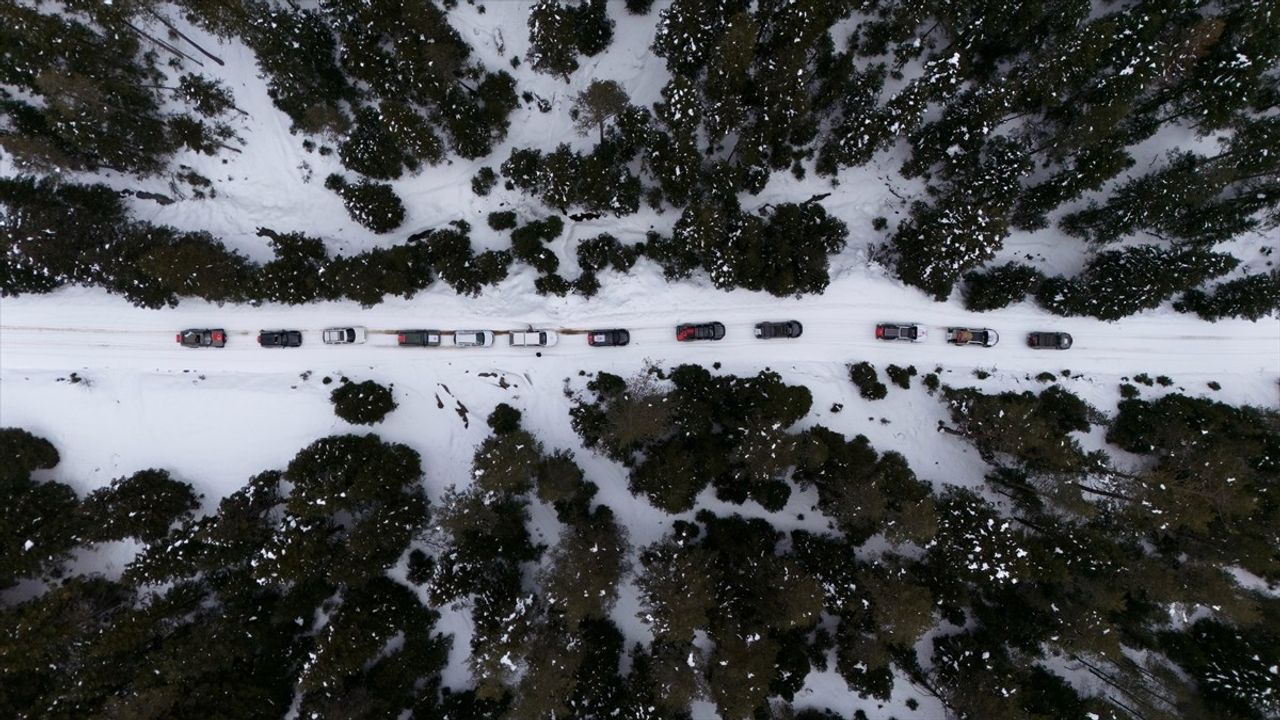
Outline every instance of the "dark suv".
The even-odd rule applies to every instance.
[[[725,335],[725,326],[719,322],[707,323],[678,325],[676,329],[676,340],[681,342],[709,340],[722,340]]]
[[[593,330],[588,332],[587,340],[590,346],[599,347],[625,346],[629,344],[630,338],[629,332],[624,329],[607,329],[605,330]]]
[[[1030,332],[1027,337],[1027,345],[1032,348],[1041,349],[1057,349],[1062,350],[1069,349],[1072,345],[1073,339],[1070,334],[1063,332]]]
[[[185,347],[208,347],[221,348],[225,346],[226,334],[223,329],[187,329],[177,334],[176,339],[179,344]]]
[[[754,336],[759,339],[774,339],[781,338],[792,339],[800,337],[804,329],[800,322],[792,320],[781,322],[766,322],[758,323],[754,329]]]
[[[302,343],[302,335],[300,331],[292,330],[277,330],[265,331],[259,332],[258,341],[261,347],[299,347]]]

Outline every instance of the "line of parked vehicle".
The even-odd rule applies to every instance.
[[[438,347],[448,342],[457,347],[491,347],[495,341],[495,332],[491,330],[457,330],[452,332],[429,329],[414,329],[397,331],[397,344],[401,346]],[[948,344],[991,347],[999,343],[999,334],[991,328],[947,327],[945,338]],[[915,323],[881,323],[875,327],[875,338],[887,341],[922,342],[927,336],[927,328]],[[674,338],[679,342],[722,340],[726,334],[725,326],[719,322],[679,324]],[[555,330],[529,328],[506,332],[511,347],[551,347],[558,343],[559,335]],[[188,329],[177,334],[177,342],[185,347],[225,347],[227,334],[223,329]],[[753,335],[758,339],[793,339],[802,336],[803,326],[798,320],[756,323]],[[1027,334],[1027,345],[1032,348],[1065,350],[1072,346],[1072,336],[1066,332],[1039,331]],[[324,344],[360,344],[367,341],[368,330],[363,327],[326,328],[321,334]],[[264,330],[259,332],[258,342],[261,347],[299,347],[302,343],[302,332],[295,330]],[[600,329],[585,332],[588,344],[595,347],[626,346],[631,340],[627,329]]]
[[[945,338],[947,343],[961,346],[972,345],[991,347],[999,343],[999,335],[994,329],[984,328],[947,327]],[[879,339],[889,341],[922,342],[927,336],[927,329],[919,324],[909,323],[881,323],[876,326],[875,336]],[[1039,331],[1028,333],[1026,340],[1028,347],[1038,349],[1055,349],[1066,350],[1072,346],[1073,338],[1069,333],[1053,331]]]

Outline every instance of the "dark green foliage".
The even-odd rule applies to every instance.
[[[764,520],[714,516],[705,510],[696,517],[706,530],[677,521],[674,533],[642,551],[637,581],[645,611],[653,626],[655,637],[651,661],[639,665],[642,672],[665,678],[662,705],[678,713],[687,706],[690,689],[705,682],[723,717],[748,717],[759,707],[793,661],[778,662],[787,633],[807,634],[816,624],[824,601],[819,579],[798,563],[793,555],[775,549],[783,537]],[[704,663],[695,661],[702,655],[691,645],[696,631],[705,631],[715,644]],[[801,659],[800,674],[807,674],[808,661]]]
[[[821,205],[814,203],[776,205],[766,219],[743,213],[734,200],[726,203],[706,201],[691,204],[676,223],[671,239],[647,244],[646,254],[662,264],[668,278],[683,277],[699,266],[705,269],[716,286],[723,289],[742,287],[782,296],[822,292],[829,282],[828,255],[838,252],[845,246],[847,229],[842,222],[830,216]]]
[[[193,519],[185,502],[163,510],[178,494],[163,474],[148,470],[93,493],[79,512],[117,534],[155,537],[128,566],[122,583],[79,576],[0,605],[0,707],[12,716],[231,717],[267,720],[278,715],[299,690],[304,711],[330,717],[388,717],[412,706],[423,688],[434,696],[449,640],[435,633],[436,614],[419,603],[414,593],[384,576],[374,557],[362,553],[371,541],[386,542],[388,564],[406,549],[405,516],[397,509],[371,537],[343,531],[374,520],[377,476],[395,484],[393,463],[375,463],[364,471],[365,481],[352,482],[351,470],[376,457],[343,438],[329,438],[301,452],[286,474],[295,497],[281,497],[281,473],[264,473],[222,501],[215,514]],[[282,557],[309,549],[296,543],[282,548],[273,539],[329,512],[334,545],[287,586],[271,583],[269,566],[301,561]],[[31,505],[9,490],[8,508],[26,511],[40,527],[18,529],[36,543],[13,556],[31,560],[56,552],[50,522],[38,516],[53,505]],[[325,577],[353,553],[371,575],[355,584],[330,584]],[[70,489],[58,516],[70,520],[78,515]],[[160,517],[180,510],[184,516],[172,532]],[[399,496],[390,505],[402,509],[408,500]],[[315,470],[324,482],[307,480]]]
[[[626,273],[633,267],[641,251],[635,246],[625,246],[613,236],[606,233],[579,242],[576,253],[579,265],[583,271],[595,273],[610,267],[621,273]]]
[[[113,480],[109,486],[97,489],[88,495],[80,506],[85,519],[84,532],[87,539],[98,542],[135,538],[142,541],[154,541],[168,534],[171,525],[188,520],[199,506],[197,497],[190,484],[175,480],[164,470],[149,469],[137,472],[128,477]]]
[[[614,22],[608,17],[606,0],[586,0],[573,10],[574,41],[579,53],[589,57],[594,56],[605,50],[612,41]]]
[[[349,170],[380,180],[389,180],[399,178],[406,167],[411,171],[417,168],[417,160],[405,154],[399,147],[386,126],[381,113],[374,108],[366,107],[357,112],[355,125],[338,149],[338,154],[344,166]]]
[[[214,301],[241,299],[249,266],[246,260],[205,233],[182,233],[166,226],[155,226],[128,219],[120,196],[105,186],[64,184],[52,179],[0,178],[0,205],[8,210],[10,220],[3,237],[8,262],[0,267],[0,294],[46,292],[64,284],[96,284],[121,294],[139,306],[154,307],[176,304],[179,295],[200,295]]]
[[[918,202],[912,205],[912,216],[900,224],[891,241],[897,256],[897,271],[902,280],[931,294],[935,299],[943,300],[949,295],[954,284],[966,271],[991,259],[1000,248],[1009,231],[1007,215],[1011,199],[1019,187],[1019,179],[1031,170],[1032,164],[1025,148],[1017,142],[997,143],[992,142],[983,153],[967,156],[967,162],[954,168],[950,174],[951,185],[940,200],[932,204]]]
[[[474,193],[479,196],[487,196],[496,185],[498,180],[496,174],[492,168],[488,166],[482,166],[471,180],[471,186]],[[491,213],[491,218],[495,213]]]
[[[864,361],[848,366],[850,380],[858,387],[860,395],[869,400],[878,400],[887,397],[887,387],[879,380],[874,366],[870,363]]]
[[[1022,300],[1029,294],[1035,294],[1037,288],[1044,275],[1031,266],[1011,262],[982,271],[972,271],[965,274],[963,294],[966,310],[985,311],[999,309]]]
[[[300,712],[306,716],[329,717],[336,716],[372,718],[398,716],[415,703],[419,681],[439,674],[447,660],[448,641],[432,636],[438,614],[422,606],[413,591],[386,577],[377,577],[348,593],[317,639],[299,679],[299,689],[302,694]],[[394,648],[388,651],[388,643],[397,639]]]
[[[1036,293],[1037,301],[1051,311],[1066,315],[1088,315],[1105,320],[1114,320],[1144,310],[1154,308],[1177,293],[1191,289],[1205,281],[1229,272],[1239,263],[1233,256],[1192,247],[1167,249],[1152,245],[1139,245],[1116,251],[1107,251],[1096,255],[1079,275],[1069,280],[1061,277],[1050,278],[1042,282]]]
[[[567,5],[558,0],[540,0],[531,9],[528,23],[530,34],[530,49],[528,58],[535,70],[561,76],[567,81],[569,75],[578,68],[577,54],[593,56],[603,51],[612,41],[614,23],[608,16],[605,0],[584,0],[578,4]]]
[[[25,482],[33,471],[54,468],[60,461],[59,453],[49,441],[20,428],[0,428],[0,456],[6,459],[0,466],[0,483],[7,484]]]
[[[535,279],[535,291],[541,295],[553,295],[562,297],[568,294],[574,287],[567,279],[556,273],[553,272],[545,275],[542,275]]]
[[[852,543],[859,544],[878,532],[885,532],[896,541],[921,540],[929,537],[933,530],[933,508],[928,485],[917,479],[903,456],[895,452],[878,453],[861,434],[851,440],[818,425],[806,433],[803,449],[803,462],[796,470],[795,481],[802,486],[816,485],[821,510],[835,521]]]
[[[391,389],[371,380],[358,383],[343,383],[331,393],[330,399],[334,406],[335,414],[348,423],[370,425],[380,422],[398,406],[393,397]]]
[[[67,485],[56,482],[35,482],[29,477],[33,471],[53,468],[59,461],[58,451],[48,441],[19,428],[1,428],[0,433],[0,456],[7,459],[0,466],[0,490],[8,500],[0,507],[0,590],[7,589],[22,579],[58,574],[71,549],[79,543],[80,517],[77,513],[78,502],[75,491]]]
[[[489,227],[496,231],[501,231],[513,229],[517,226],[517,216],[515,211],[496,211],[489,213],[487,220]]]
[[[647,15],[650,11],[653,4],[653,0],[626,0],[625,4],[628,12],[634,15]]]
[[[580,399],[571,412],[575,428],[587,445],[632,468],[629,482],[633,493],[644,493],[654,505],[671,513],[691,509],[695,496],[711,483],[721,499],[739,503],[752,499],[770,508],[780,508],[790,493],[781,480],[797,461],[798,438],[786,430],[809,411],[813,398],[807,388],[784,385],[776,373],[763,372],[753,377],[713,376],[702,367],[683,365],[671,370],[672,391],[660,388],[651,374],[645,374],[628,381],[602,373],[587,386],[594,395],[590,402]]]
[[[1184,294],[1173,306],[1183,312],[1192,312],[1206,320],[1215,320],[1225,317],[1240,317],[1255,321],[1280,310],[1280,271],[1274,270],[1270,272],[1252,274],[1219,284],[1209,292],[1193,289]]]
[[[182,114],[170,116],[163,113],[155,55],[143,50],[140,37],[119,25],[112,27],[46,9],[9,4],[0,13],[0,45],[6,49],[6,59],[0,63],[0,78],[7,87],[21,91],[0,93],[0,111],[9,119],[0,134],[0,145],[24,167],[44,171],[105,169],[148,176],[162,171],[181,142],[174,128],[177,121],[190,126],[199,122]]]
[[[486,420],[495,435],[502,435],[514,432],[520,428],[521,412],[515,408],[505,403],[499,403]]]
[[[483,285],[496,283],[506,278],[512,258],[511,253],[504,251],[486,251],[478,255],[474,254],[469,237],[463,232],[450,228],[410,237],[411,241],[419,242],[425,248],[431,266],[457,293],[477,295]]]
[[[501,167],[502,172],[516,188],[539,195],[543,201],[564,213],[574,206],[595,213],[610,212],[619,217],[638,211],[641,188],[640,181],[627,166],[631,158],[623,152],[623,147],[610,138],[599,144],[587,155],[573,152],[567,144],[561,144],[553,151],[544,155],[540,150],[515,149]]]
[[[426,520],[426,501],[420,484],[421,470],[419,455],[406,446],[381,442],[375,435],[347,435],[324,438],[303,449],[288,465],[282,477],[294,486],[286,502],[284,519],[264,545],[263,558],[253,569],[258,582],[287,586],[313,578],[323,578],[332,583],[357,584],[382,573],[397,561],[404,547]]]
[[[1261,576],[1272,577],[1280,573],[1280,561],[1268,547],[1274,548],[1274,522],[1280,506],[1264,497],[1277,468],[1280,445],[1280,420],[1273,412],[1247,407],[1239,408],[1206,399],[1193,398],[1174,393],[1150,402],[1135,398],[1120,401],[1118,414],[1107,433],[1108,441],[1127,451],[1151,456],[1150,467],[1126,483],[1126,493],[1132,502],[1131,510],[1138,526],[1179,529],[1185,543],[1196,539],[1194,554],[1240,565]]]
[[[543,220],[532,221],[512,232],[512,253],[515,259],[527,263],[545,275],[553,273],[559,268],[559,260],[552,251],[545,247],[544,243],[550,242],[560,235],[563,230],[563,221],[557,216],[552,216]]]
[[[404,220],[405,210],[401,201],[389,184],[361,181],[353,185],[345,181],[340,175],[332,174],[326,179],[325,186],[340,195],[352,219],[376,233],[390,232],[400,226]]]
[[[1061,227],[1068,232],[1098,243],[1113,242],[1138,230],[1147,230],[1161,237],[1207,243],[1219,242],[1258,227],[1258,211],[1273,211],[1280,201],[1280,185],[1274,178],[1280,170],[1280,160],[1272,150],[1280,140],[1280,120],[1271,117],[1240,124],[1220,154],[1206,158],[1187,152],[1171,153],[1166,165],[1150,174],[1129,180],[1108,196],[1104,205],[1095,204],[1064,217]]]
[[[910,378],[917,374],[915,366],[909,366],[905,368],[896,365],[890,364],[885,369],[886,374],[894,384],[904,389],[909,389],[910,385]]]
[[[568,82],[568,76],[578,68],[576,56],[578,52],[576,30],[574,24],[576,13],[573,9],[564,5],[558,0],[539,0],[530,10],[528,23],[530,44],[528,60],[535,70],[561,76]]]
[[[1202,619],[1180,632],[1165,632],[1160,637],[1160,644],[1175,662],[1192,675],[1208,708],[1242,718],[1267,718],[1280,712],[1280,698],[1276,698],[1274,669],[1280,661],[1280,638],[1274,628],[1243,631],[1210,619]]]
[[[595,80],[575,98],[571,112],[575,118],[575,128],[581,135],[588,135],[592,129],[598,129],[601,143],[605,138],[605,126],[610,120],[631,110],[628,96],[620,84],[615,81],[605,81]]]
[[[1015,393],[1011,392],[989,395],[973,389],[944,389],[952,420],[963,434],[971,440],[985,459],[993,461],[1002,456],[1010,457],[1015,463],[1035,472],[1065,472],[1081,470],[1086,462],[1085,454],[1070,432],[1086,432],[1092,423],[1090,409],[1082,400],[1056,385],[1035,394],[1031,392]]]
[[[430,580],[435,571],[435,560],[420,549],[415,548],[408,557],[408,565],[406,573],[406,579],[415,585],[421,586]]]
[[[940,388],[940,380],[938,375],[935,371],[927,374],[923,377],[922,382],[926,388],[931,394]]]
[[[303,304],[322,299],[336,299],[338,295],[335,286],[324,277],[331,263],[323,241],[297,233],[281,234],[265,228],[259,230],[259,234],[269,237],[275,257],[263,266],[257,275],[256,294],[264,300],[290,304]]]
[[[355,98],[355,91],[335,62],[338,45],[329,27],[320,14],[311,10],[265,9],[255,20],[262,29],[247,35],[246,39],[257,55],[258,64],[268,79],[268,91],[276,105],[290,117],[295,127],[310,133],[344,130],[349,121],[342,109],[343,104]]]

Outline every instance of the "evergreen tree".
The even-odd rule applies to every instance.
[[[343,383],[331,393],[330,399],[334,406],[335,414],[349,423],[371,425],[380,422],[398,406],[394,399],[390,388],[370,380],[358,383]]]
[[[965,274],[963,294],[966,310],[987,311],[1002,308],[1025,299],[1028,294],[1034,294],[1039,283],[1043,279],[1044,275],[1031,266],[1011,262],[982,271],[971,271]]]
[[[394,230],[403,223],[405,212],[403,204],[389,184],[361,181],[353,185],[347,182],[340,175],[332,174],[325,181],[326,188],[335,191],[341,196],[349,214],[352,219],[376,233],[385,233]]]
[[[579,134],[586,135],[595,127],[599,132],[599,140],[603,142],[606,123],[629,108],[629,97],[616,81],[593,80],[574,100],[573,111],[577,113],[575,127]]]
[[[167,535],[173,523],[186,521],[199,506],[198,497],[188,483],[175,480],[164,470],[151,469],[140,471],[126,478],[118,478],[106,487],[97,489],[87,496],[80,507],[85,519],[86,538],[96,542],[103,542],[133,537],[143,541],[153,541]]]
[[[1177,293],[1191,289],[1209,279],[1223,275],[1235,267],[1238,261],[1232,256],[1193,247],[1167,249],[1152,245],[1138,245],[1119,250],[1100,253],[1090,260],[1081,274],[1069,280],[1059,277],[1047,279],[1040,284],[1036,294],[1037,301],[1051,311],[1066,315],[1088,315],[1104,320],[1113,320],[1148,309],[1154,308]]]
[[[1280,311],[1280,271],[1274,270],[1268,273],[1256,273],[1219,284],[1209,293],[1196,289],[1189,290],[1173,306],[1181,312],[1193,312],[1203,319],[1212,321],[1225,317],[1241,317],[1255,321]]]
[[[576,14],[558,0],[539,0],[530,10],[528,25],[530,32],[530,47],[528,59],[534,69],[560,76],[568,83],[570,74],[577,70],[577,30],[575,26]]]

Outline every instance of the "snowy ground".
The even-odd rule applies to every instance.
[[[489,432],[483,420],[500,401],[513,404],[548,449],[570,449],[639,547],[661,538],[674,518],[629,495],[623,468],[583,448],[568,423],[569,391],[582,389],[584,372],[637,373],[648,363],[720,363],[723,371],[746,376],[768,367],[814,392],[814,410],[801,424],[823,424],[848,435],[866,434],[877,448],[902,452],[920,476],[939,484],[976,485],[988,469],[966,442],[935,430],[946,409],[915,380],[910,391],[893,387],[886,401],[864,401],[847,378],[847,362],[914,364],[922,375],[941,366],[943,383],[999,389],[1038,389],[1037,373],[1071,371],[1061,383],[1105,411],[1114,407],[1121,378],[1142,372],[1172,376],[1176,388],[1237,403],[1279,406],[1280,321],[1203,323],[1181,315],[1154,313],[1114,323],[1056,318],[1028,305],[976,316],[932,301],[868,269],[846,271],[823,297],[782,300],[746,291],[723,293],[693,284],[666,285],[655,268],[643,262],[629,277],[609,277],[601,298],[542,299],[528,291],[529,277],[517,276],[481,299],[459,298],[443,288],[365,310],[352,303],[253,308],[185,302],[176,310],[144,311],[96,290],[70,289],[46,296],[0,300],[0,426],[21,426],[52,440],[63,456],[53,475],[84,492],[146,467],[164,467],[205,494],[207,509],[261,470],[281,467],[306,443],[332,433],[367,431],[334,417],[323,378],[372,379],[393,386],[399,408],[373,430],[388,440],[406,443],[422,454],[428,492],[435,501],[450,484],[467,484],[473,447]],[[504,336],[490,349],[396,348],[394,330],[416,327],[518,329],[527,324],[571,330],[626,326],[634,338],[627,348],[590,348],[582,335],[565,334],[557,346],[540,351],[508,347]],[[782,512],[722,504],[707,491],[699,504],[719,512],[766,517],[781,530],[825,528],[812,493],[796,493]],[[812,675],[799,699],[839,710],[871,709],[832,672]],[[446,610],[443,628],[456,636],[446,682],[465,686],[469,613]],[[941,340],[942,326],[952,322],[993,327],[1003,336],[994,349],[949,347]],[[932,334],[924,344],[890,343],[873,339],[873,325],[884,320],[926,321]],[[231,334],[225,349],[185,349],[175,343],[174,332],[185,327],[223,327]],[[729,332],[720,343],[675,343],[676,322],[721,320]],[[1066,352],[1029,350],[1022,342],[1025,331],[1052,328],[1073,332],[1076,346]],[[753,322],[797,318],[806,328],[799,340],[757,341],[750,335]],[[279,327],[304,329],[304,346],[296,349],[262,349],[256,345],[256,330]],[[363,346],[326,346],[318,338],[322,327],[363,324],[372,332]],[[633,639],[645,637],[634,589],[625,588],[613,617]],[[902,685],[883,716],[928,717],[929,702],[912,714],[904,705],[910,686]],[[552,512],[537,507],[533,521],[540,539],[551,543],[559,531]],[[130,548],[97,555],[105,572],[117,572]],[[975,369],[993,373],[979,382]]]
[[[996,390],[1044,388],[1035,375],[1051,371],[1066,387],[1105,411],[1114,408],[1121,379],[1141,372],[1172,377],[1174,388],[1235,403],[1280,407],[1280,320],[1204,322],[1165,309],[1112,323],[1052,316],[1028,304],[977,315],[905,288],[865,261],[867,245],[883,241],[870,220],[885,215],[893,225],[917,187],[893,174],[897,159],[842,172],[838,188],[810,173],[803,182],[779,173],[760,196],[743,199],[746,208],[833,192],[822,204],[851,227],[849,248],[833,260],[833,283],[824,296],[785,300],[746,291],[719,293],[703,281],[667,285],[656,267],[643,259],[629,276],[602,273],[603,290],[595,299],[538,297],[526,268],[478,298],[460,298],[439,284],[410,301],[395,299],[368,310],[350,303],[250,308],[187,301],[175,310],[145,311],[96,290],[67,289],[51,295],[0,299],[0,426],[21,426],[54,442],[63,459],[52,475],[84,492],[146,467],[164,467],[205,494],[206,509],[261,470],[281,467],[305,444],[331,433],[367,431],[335,418],[327,396],[340,376],[392,384],[400,407],[373,431],[422,453],[428,492],[436,500],[450,484],[466,484],[473,447],[488,433],[483,420],[498,402],[512,403],[547,449],[571,449],[639,547],[661,537],[673,519],[629,495],[622,468],[584,449],[568,425],[569,392],[583,387],[583,372],[637,373],[647,362],[721,364],[722,371],[747,376],[768,367],[814,392],[814,411],[802,422],[869,437],[878,449],[902,451],[919,475],[936,483],[977,484],[988,468],[964,441],[935,430],[946,409],[918,383],[876,403],[861,399],[847,377],[847,362],[914,365],[922,375],[941,366],[943,383]],[[657,12],[638,19],[610,6],[618,27],[609,51],[584,62],[569,84],[508,63],[528,50],[526,5],[490,1],[484,13],[465,2],[449,13],[454,25],[491,69],[507,68],[523,89],[553,101],[550,114],[525,104],[511,116],[511,136],[487,158],[449,163],[394,182],[409,212],[398,232],[377,237],[350,221],[338,198],[321,186],[326,174],[341,170],[334,158],[307,152],[269,99],[248,49],[183,28],[227,62],[200,70],[229,84],[248,117],[238,121],[243,153],[177,158],[214,181],[215,199],[192,199],[164,178],[80,177],[174,196],[174,205],[132,200],[138,217],[191,230],[207,230],[256,260],[271,257],[258,226],[320,235],[334,252],[358,252],[458,218],[470,220],[478,250],[510,243],[484,226],[485,214],[514,207],[524,220],[550,213],[525,196],[497,188],[489,199],[474,196],[468,182],[479,166],[498,167],[513,147],[590,146],[571,131],[568,100],[592,79],[617,79],[641,106],[655,101],[668,73],[649,51]],[[529,324],[569,331],[625,326],[634,338],[629,348],[590,349],[582,335],[566,334],[558,346],[541,352],[505,346],[473,350],[396,348],[394,330],[401,328],[521,328]],[[631,242],[651,228],[667,232],[679,213],[645,210],[632,217],[567,224],[567,233],[553,244],[572,278],[574,241],[606,231]],[[849,714],[858,706],[873,717],[930,717],[930,703],[908,712],[902,690],[882,710],[856,699],[834,673],[812,674],[798,704],[810,701]],[[1026,259],[1051,272],[1074,272],[1083,258],[1078,243],[1052,230],[1012,238],[1001,259]],[[779,514],[754,506],[725,506],[706,493],[704,507],[767,517],[780,529],[824,528],[811,494],[797,493]],[[954,348],[942,342],[942,328],[949,324],[995,328],[1003,338],[996,348]],[[917,321],[929,325],[933,336],[919,345],[875,341],[872,326],[880,321]],[[446,611],[442,628],[456,635],[447,682],[464,685],[468,613]],[[232,335],[225,350],[194,350],[177,347],[173,333],[187,327],[224,327]],[[724,321],[729,335],[721,343],[677,344],[672,330],[678,321]],[[801,320],[805,335],[796,341],[755,341],[750,326],[759,320]],[[333,325],[365,325],[372,332],[367,345],[339,348],[320,344],[319,330]],[[1076,337],[1069,352],[1029,350],[1022,337],[1031,330],[1066,330]],[[259,329],[302,328],[303,348],[262,350],[253,339]],[[634,592],[624,592],[614,616],[628,635],[642,637]],[[1257,251],[1276,239],[1252,235],[1240,241],[1254,270],[1263,266]],[[534,523],[548,542],[557,531],[553,514],[539,508]],[[105,571],[118,569],[119,557],[103,552]],[[0,152],[0,173],[13,174],[12,162]]]

